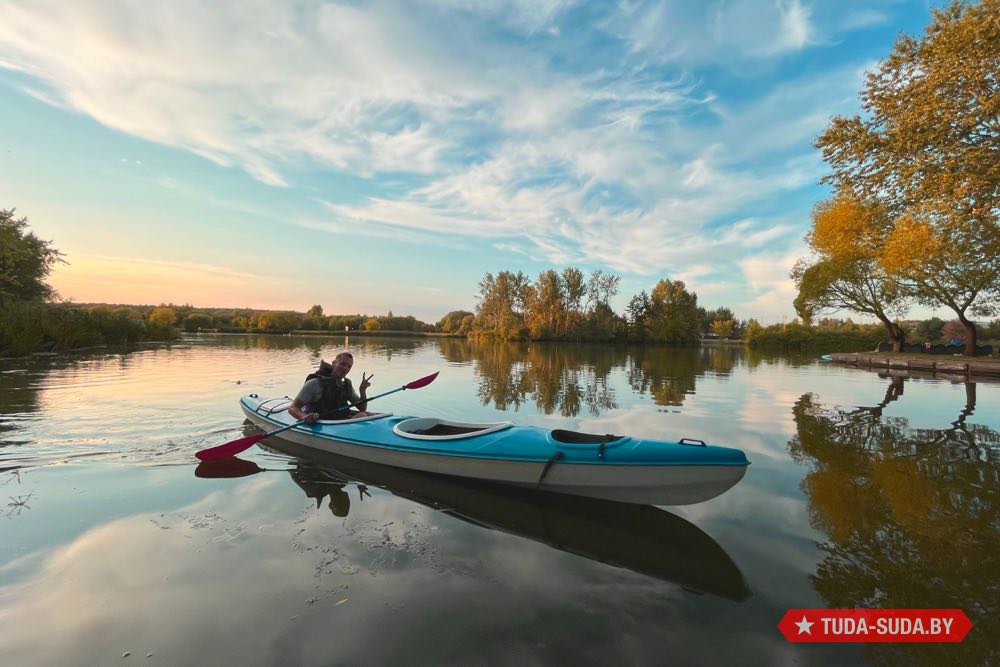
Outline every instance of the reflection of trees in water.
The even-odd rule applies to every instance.
[[[444,359],[450,363],[459,364],[469,363],[475,359],[472,349],[473,343],[466,339],[448,338],[438,338],[433,340],[435,340],[438,346],[439,352]]]
[[[409,356],[421,347],[434,344],[430,340],[413,338],[393,338],[354,336],[347,336],[331,331],[330,335],[298,336],[253,334],[225,335],[206,337],[212,344],[239,349],[292,350],[306,348],[318,362],[321,357],[331,357],[341,351],[363,352],[366,356],[392,358],[393,355]]]
[[[880,662],[987,664],[1000,658],[994,637],[1000,636],[1000,578],[996,577],[1000,541],[1000,434],[985,426],[965,423],[975,409],[975,384],[966,384],[966,405],[949,428],[910,430],[906,418],[883,418],[883,408],[903,395],[904,378],[892,378],[880,404],[849,410],[822,406],[815,394],[803,394],[793,410],[798,433],[787,445],[794,459],[812,466],[801,487],[810,501],[810,522],[830,538],[819,546],[826,554],[813,577],[813,584],[830,607],[933,608],[963,608],[976,626],[962,645],[939,644],[913,645],[868,644],[871,657]]]
[[[12,439],[13,434],[19,431],[22,415],[41,412],[40,395],[49,382],[49,377],[54,374],[57,379],[68,374],[74,374],[94,363],[103,364],[116,364],[124,370],[133,362],[129,351],[111,353],[104,351],[90,353],[78,351],[62,355],[17,358],[0,361],[0,451],[9,446],[26,444],[26,441]]]
[[[743,353],[743,346],[721,345],[707,345],[700,348],[701,365],[703,369],[710,371],[717,375],[724,376],[729,375],[732,371],[733,367],[738,365],[740,359]]]
[[[476,372],[479,378],[478,396],[484,405],[492,403],[500,410],[517,409],[530,398],[544,414],[558,413],[566,417],[576,416],[585,408],[592,415],[617,408],[614,392],[607,382],[612,369],[623,364],[626,357],[625,350],[611,346],[532,343],[492,343],[471,343],[469,348],[476,362]]]
[[[738,361],[741,350],[732,348],[676,348],[661,346],[622,346],[558,343],[491,343],[465,342],[461,345],[442,346],[442,353],[447,352],[449,361],[464,361],[466,353],[474,359],[479,380],[479,396],[484,405],[492,403],[500,410],[517,409],[530,398],[544,414],[558,413],[564,416],[575,416],[585,409],[592,415],[616,408],[617,402],[608,381],[613,369],[622,368],[633,391],[640,394],[649,394],[657,405],[678,406],[695,391],[696,377],[708,370],[720,375],[727,375]]]
[[[746,347],[742,349],[742,362],[750,372],[762,365],[785,365],[793,368],[812,365],[816,363],[817,357],[816,353],[793,350],[783,350],[761,349]]]
[[[649,393],[655,403],[662,406],[681,406],[687,395],[695,393],[696,378],[703,370],[703,361],[702,350],[698,348],[675,348],[656,346],[630,348],[627,372],[628,383],[634,391],[641,394]]]

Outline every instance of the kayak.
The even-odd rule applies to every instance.
[[[631,503],[657,505],[683,505],[702,502],[722,494],[741,480],[749,463],[743,451],[685,438],[675,442],[643,439],[607,434],[593,434],[516,425],[508,421],[488,423],[459,422],[435,418],[410,417],[381,413],[358,418],[299,424],[283,432],[281,438],[306,447],[364,461],[413,470],[536,488],[548,491]],[[288,398],[266,399],[252,393],[239,399],[242,411],[255,426],[268,431],[297,423],[286,411],[292,402]]]

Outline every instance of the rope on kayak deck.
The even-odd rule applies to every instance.
[[[546,463],[543,468],[539,478],[535,486],[540,486],[543,480],[554,463],[564,457],[564,453],[558,450]]]

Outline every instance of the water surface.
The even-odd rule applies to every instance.
[[[241,665],[298,664],[662,664],[664,655],[681,664],[841,664],[845,661],[976,665],[998,659],[1000,518],[1000,384],[891,377],[790,356],[766,356],[732,347],[686,349],[540,344],[478,345],[456,340],[207,336],[120,353],[101,351],[0,361],[0,652],[6,665],[143,663]],[[198,469],[193,452],[244,434],[237,400],[241,394],[294,395],[309,371],[347,345],[355,353],[355,373],[375,371],[373,394],[440,370],[432,386],[380,399],[380,411],[478,421],[511,419],[524,424],[663,439],[694,438],[744,449],[753,464],[741,484],[707,503],[673,508],[639,507],[443,479],[328,457],[303,456],[283,443],[251,450],[224,468]],[[791,607],[959,607],[976,625],[961,645],[795,645],[785,642],[775,625]]]

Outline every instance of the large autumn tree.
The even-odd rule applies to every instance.
[[[868,75],[861,97],[864,116],[836,117],[816,141],[834,172],[823,180],[860,200],[878,197],[895,224],[886,233],[881,265],[925,305],[950,307],[967,330],[967,354],[975,353],[976,329],[970,317],[993,314],[1000,305],[1000,35],[1000,0],[983,0],[977,3],[955,2],[935,12],[923,38],[899,37],[890,56]]]
[[[887,232],[890,228],[890,219],[885,209],[876,202],[862,202],[847,194],[840,194],[817,205],[813,212],[813,224],[806,240],[814,255],[797,263],[791,274],[797,285],[798,293],[794,303],[797,313],[806,321],[818,314],[847,310],[876,317],[886,328],[894,351],[900,351],[905,340],[905,332],[895,320],[894,315],[903,314],[907,304],[906,294],[895,277],[885,271],[880,262]]]

